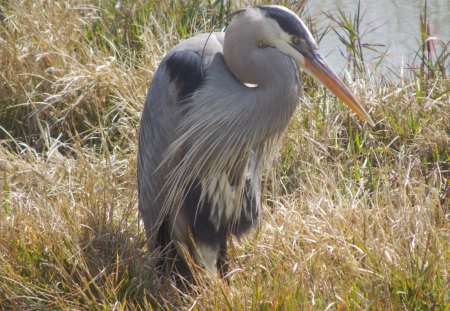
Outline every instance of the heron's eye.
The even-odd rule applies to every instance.
[[[292,36],[291,38],[291,42],[295,45],[297,45],[301,44],[302,40],[300,37],[296,36]]]
[[[260,41],[257,43],[258,47],[263,48],[267,46],[268,45],[263,42],[265,41]]]

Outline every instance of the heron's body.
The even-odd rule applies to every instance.
[[[226,267],[226,251],[227,239],[230,234],[240,235],[249,229],[261,213],[260,188],[263,175],[271,163],[281,137],[295,111],[301,85],[296,63],[302,64],[303,58],[292,59],[289,45],[285,46],[282,40],[291,40],[285,34],[290,32],[308,37],[304,47],[314,50],[315,46],[305,26],[292,12],[280,7],[260,7],[243,10],[224,33],[201,34],[182,42],[167,54],[158,68],[149,91],[142,116],[140,133],[138,178],[139,192],[139,205],[151,248],[170,249],[168,256],[183,258],[176,263],[178,272],[187,273],[184,255],[189,254],[201,266],[224,271]],[[280,40],[280,49],[271,41]]]

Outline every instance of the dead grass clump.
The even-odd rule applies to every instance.
[[[374,129],[358,121],[327,92],[308,79],[307,87],[298,112],[291,124],[273,171],[267,182],[265,221],[250,235],[231,244],[230,285],[215,278],[202,277],[199,285],[185,292],[176,289],[171,280],[155,276],[151,256],[146,251],[143,231],[138,222],[135,176],[138,122],[147,87],[162,55],[182,38],[206,29],[231,7],[223,7],[212,13],[211,6],[200,0],[192,3],[140,1],[23,1],[2,1],[0,34],[0,210],[0,310],[41,310],[45,309],[82,310],[103,309],[126,310],[176,309],[197,310],[348,309],[399,310],[426,309],[447,310],[450,302],[449,275],[450,130],[449,81],[439,64],[435,75],[432,67],[411,66],[411,75],[397,80],[365,78],[348,83],[376,122]]]
[[[5,43],[0,50],[0,65],[2,69],[0,80],[0,118],[2,126],[0,137],[6,139],[12,137],[42,151],[50,149],[46,137],[56,138],[63,143],[74,143],[75,138],[91,146],[98,146],[105,140],[109,142],[110,148],[117,143],[129,143],[130,130],[130,126],[135,126],[145,94],[148,77],[146,72],[136,67],[136,54],[125,55],[118,51],[110,53],[111,49],[116,49],[115,43],[104,39],[109,43],[109,47],[92,45],[89,37],[93,34],[87,25],[91,25],[101,18],[101,10],[90,3],[21,1],[9,3],[3,10],[6,17],[0,25],[0,39]],[[150,70],[156,65],[153,57],[161,55],[161,50],[150,58],[142,58],[142,65]],[[95,36],[104,38],[104,34],[96,31]],[[141,78],[145,83],[136,84]]]
[[[4,264],[0,269],[0,305],[16,309],[41,309],[45,306],[79,308],[98,308],[98,301],[114,304],[117,299],[133,298],[141,291],[148,287],[152,279],[151,269],[145,267],[150,263],[142,250],[145,241],[139,232],[136,211],[132,208],[136,203],[135,187],[130,183],[134,169],[134,160],[124,158],[118,161],[107,162],[97,160],[96,154],[78,153],[78,159],[68,159],[57,153],[47,159],[25,151],[21,156],[5,151],[2,147],[0,164],[3,174],[2,211],[0,219],[0,253]],[[111,297],[111,292],[117,292]]]

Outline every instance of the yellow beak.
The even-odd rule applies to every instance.
[[[315,54],[313,58],[305,58],[305,70],[312,76],[326,87],[331,90],[334,94],[356,113],[360,118],[368,122],[370,126],[374,126],[374,123],[369,115],[362,106],[356,99],[353,95],[348,88],[336,74],[327,63],[325,59],[319,54]]]

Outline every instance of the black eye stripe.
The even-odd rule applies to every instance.
[[[307,36],[303,27],[299,27],[299,17],[292,13],[273,6],[257,6],[262,11],[269,17],[275,20],[279,25],[281,29],[290,34],[294,34],[299,37],[303,36]]]

